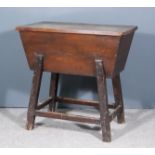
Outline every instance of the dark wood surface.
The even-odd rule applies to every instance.
[[[120,106],[120,110],[117,114],[117,119],[118,123],[123,123],[125,122],[124,113],[124,109],[123,96],[122,92],[121,83],[120,75],[115,76],[112,80],[113,90],[115,102],[117,107]]]
[[[93,117],[89,117],[78,115],[68,114],[57,112],[45,112],[36,110],[35,113],[36,116],[45,117],[59,119],[64,120],[75,121],[83,123],[99,124],[100,124],[100,119],[98,118]]]
[[[41,84],[43,71],[43,56],[39,55],[37,55],[35,61],[35,67],[32,83],[32,87],[30,97],[28,110],[27,117],[27,122],[26,127],[29,131],[30,130],[34,128],[35,116],[35,109],[37,108],[39,95],[40,91]]]
[[[30,68],[34,70],[35,54],[42,54],[44,57],[44,70],[49,71],[67,74],[82,75],[91,76],[95,76],[95,68],[94,59],[102,59],[104,64],[107,77],[111,77],[117,74],[123,70],[125,65],[130,47],[134,32],[137,28],[134,26],[119,26],[97,25],[80,24],[60,23],[43,23],[39,23],[26,26],[17,27],[17,29],[20,33],[22,41],[26,54]],[[84,33],[88,31],[90,33]]]
[[[72,23],[54,22],[38,22],[40,23],[28,24],[30,25],[21,26],[17,27],[17,30],[20,31],[30,31],[51,32],[64,33],[68,33],[85,34],[102,35],[119,36],[126,35],[137,29],[137,27],[135,26],[116,25],[100,25],[94,24]]]
[[[100,110],[100,117],[102,133],[102,137],[103,141],[110,142],[111,140],[111,132],[109,116],[108,103],[108,95],[107,90],[106,75],[103,64],[103,61],[99,59],[97,59],[96,61],[95,59],[96,67],[96,72],[97,84],[99,100]]]
[[[99,102],[95,101],[81,100],[69,99],[71,98],[58,97],[57,94],[58,78],[59,74],[57,73],[52,75],[50,81],[51,81],[50,88],[49,98],[43,102],[38,105],[38,100],[42,78],[44,57],[41,55],[36,55],[35,66],[33,80],[28,111],[27,118],[27,129],[29,130],[33,129],[36,116],[53,118],[58,119],[68,120],[72,121],[76,121],[84,123],[92,123],[99,124],[101,125],[102,133],[102,137],[103,141],[108,142],[112,141],[111,140],[111,135],[110,122],[117,116],[119,124],[124,122],[124,114],[123,103],[121,87],[120,81],[120,77],[118,76],[117,76],[112,79],[113,81],[114,95],[115,99],[115,103],[113,104],[108,104],[108,96],[106,80],[106,73],[104,69],[103,61],[98,59],[95,60],[96,68],[96,74],[98,93],[99,98]],[[60,102],[72,104],[77,104],[82,105],[93,106],[99,109],[100,114],[100,118],[89,117],[78,115],[71,115],[65,114],[61,112],[54,112],[56,111],[55,106],[56,102]],[[51,108],[48,112],[41,111],[41,109],[48,105],[53,108]],[[113,109],[112,113],[109,112],[109,108]]]
[[[49,105],[49,110],[51,111],[55,111],[56,105],[56,99],[58,86],[59,74],[51,73],[51,79],[50,83],[49,96],[53,98],[53,99]]]
[[[32,87],[27,118],[27,129],[33,129],[35,120],[35,116],[45,117],[75,121],[86,123],[93,123],[101,125],[103,142],[111,142],[111,131],[110,122],[117,116],[118,123],[125,123],[123,96],[121,86],[120,73],[124,68],[127,58],[134,33],[137,27],[133,26],[119,26],[97,25],[79,24],[63,23],[43,22],[26,26],[16,27],[20,34],[27,58],[30,67],[34,72]],[[60,73],[69,74],[88,76],[96,76],[99,101],[77,100],[69,98],[57,96],[58,81]],[[56,103],[64,103],[84,105],[96,107],[99,110],[100,118],[88,117],[84,116],[67,114],[60,112],[56,112]],[[42,73],[46,71],[52,72],[50,81],[51,81],[50,85],[49,98],[38,105],[38,100],[42,78]],[[111,78],[113,88],[115,103],[113,104],[108,104],[108,95],[106,78]],[[43,108],[49,104],[49,112],[41,111],[42,107]],[[109,112],[110,107],[113,111]]]

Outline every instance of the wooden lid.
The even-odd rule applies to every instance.
[[[137,28],[136,26],[132,26],[116,25],[104,25],[86,24],[67,23],[59,22],[38,22],[40,23],[29,24],[31,25],[20,26],[15,29],[18,31],[31,31],[48,32],[66,33],[87,34],[100,35],[120,36],[125,35],[130,33],[136,30]]]

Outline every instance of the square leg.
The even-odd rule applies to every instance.
[[[121,84],[120,75],[116,75],[112,80],[113,89],[115,102],[116,106],[120,106],[121,108],[119,112],[117,114],[117,119],[118,123],[123,123],[125,122],[124,109],[123,98]]]
[[[56,103],[57,91],[58,87],[59,75],[58,73],[51,73],[51,79],[50,83],[49,96],[53,98],[54,99],[50,102],[49,107],[49,111],[55,111],[56,109]]]
[[[109,117],[108,102],[107,88],[106,81],[106,77],[103,64],[102,60],[95,60],[96,66],[96,71],[97,83],[99,99],[100,116],[100,119],[102,131],[102,135],[103,141],[108,142],[112,141],[111,140],[111,136],[110,121]]]
[[[28,110],[27,117],[27,122],[26,127],[29,131],[30,130],[34,128],[35,116],[35,110],[37,106],[38,100],[40,89],[41,82],[42,78],[43,68],[43,56],[41,55],[37,55],[36,58],[36,60],[34,72],[32,84],[32,87],[30,97]]]

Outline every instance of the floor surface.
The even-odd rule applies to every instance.
[[[94,125],[82,124],[74,122],[58,120],[45,118],[37,118],[35,128],[34,130],[30,131],[25,130],[26,115],[27,109],[23,108],[9,108],[5,109],[0,109],[0,147],[40,147],[44,148],[45,147],[155,147],[155,109],[149,110],[127,109],[125,110],[126,118],[126,123],[121,125],[117,123],[115,119],[111,124],[112,138],[112,142],[108,143],[102,142],[101,137],[101,133],[100,126]],[[89,110],[86,112],[94,115],[98,115],[96,111]],[[68,110],[67,113],[73,112],[72,110]],[[75,113],[80,112],[77,109]]]

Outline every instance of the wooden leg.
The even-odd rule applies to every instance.
[[[121,106],[121,110],[120,111],[117,115],[117,119],[118,123],[124,123],[125,122],[124,111],[123,99],[122,94],[121,84],[120,75],[116,75],[112,80],[113,88],[114,95],[116,106],[120,105]]]
[[[111,135],[110,122],[109,118],[108,103],[107,89],[106,82],[106,77],[103,64],[102,60],[95,60],[96,66],[96,70],[97,84],[99,97],[100,109],[100,118],[102,131],[102,135],[103,141],[108,142],[112,141],[111,140]]]
[[[56,104],[55,99],[57,95],[58,83],[59,78],[59,74],[55,73],[51,73],[51,79],[50,84],[49,97],[50,95],[53,99],[51,103],[49,105],[49,110],[51,111],[55,111],[56,107]]]
[[[30,98],[28,110],[27,117],[27,123],[26,127],[29,131],[30,130],[34,128],[35,115],[35,111],[38,101],[39,94],[40,90],[41,80],[42,80],[43,66],[43,56],[41,55],[37,55],[36,57],[36,61],[34,73],[33,77],[32,86]]]

